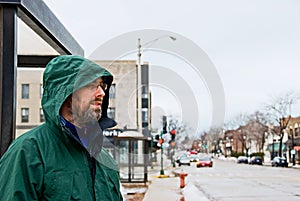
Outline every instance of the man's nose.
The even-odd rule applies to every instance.
[[[96,95],[97,98],[99,96],[104,97],[105,95],[105,93],[101,86],[97,86],[96,92],[95,96]]]

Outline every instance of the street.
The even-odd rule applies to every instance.
[[[197,187],[209,200],[216,201],[246,201],[270,200],[274,201],[281,200],[286,200],[293,201],[300,200],[300,169],[286,168],[254,165],[242,164],[238,164],[232,161],[228,161],[215,159],[213,168],[197,168],[193,162],[190,166],[182,166],[182,170],[187,173],[186,184],[191,183]]]

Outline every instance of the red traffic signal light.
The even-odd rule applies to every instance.
[[[171,136],[171,140],[174,141],[176,132],[175,128],[174,130],[173,128],[170,132]]]

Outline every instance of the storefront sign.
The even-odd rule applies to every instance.
[[[119,136],[120,133],[122,133],[122,130],[105,130],[104,132],[103,130],[103,135],[107,137],[115,137]]]

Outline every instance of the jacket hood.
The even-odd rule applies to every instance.
[[[83,87],[97,79],[97,78],[102,77],[103,80],[108,86],[105,92],[106,95],[104,96],[102,106],[102,117],[105,118],[107,117],[107,110],[109,102],[109,98],[108,94],[113,78],[112,74],[102,67],[95,63],[91,61],[80,56],[68,55],[63,55],[53,58],[47,65],[43,75],[43,89],[42,106],[46,122],[51,124],[60,125],[60,121],[59,114],[60,109],[65,100],[75,91]]]

